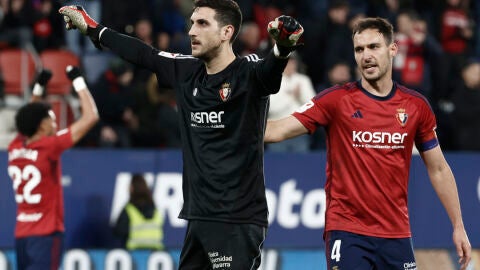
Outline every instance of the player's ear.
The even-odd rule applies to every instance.
[[[392,57],[396,56],[396,55],[398,51],[398,45],[394,42],[392,42],[389,47],[390,55]]]
[[[221,34],[222,40],[231,40],[233,36],[234,32],[234,28],[233,25],[227,25],[223,27],[222,26]]]

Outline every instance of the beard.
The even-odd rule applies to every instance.
[[[202,60],[206,62],[208,62],[215,58],[220,54],[221,48],[221,43],[219,42],[220,43],[209,46],[202,51],[199,52],[195,54],[194,54],[192,50],[192,56],[193,56]]]

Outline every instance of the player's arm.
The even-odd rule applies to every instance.
[[[282,15],[278,17],[273,21],[268,24],[267,30],[270,36],[275,40],[275,44],[272,50],[259,65],[257,69],[257,76],[263,83],[268,93],[267,94],[277,93],[280,87],[282,74],[287,64],[288,58],[293,51],[300,46],[303,45],[302,36],[304,31],[302,25],[295,19],[289,16]]]
[[[155,72],[158,67],[157,65],[158,57],[151,57],[159,54],[158,50],[136,38],[121,34],[98,23],[87,14],[83,7],[71,5],[73,6],[64,6],[58,12],[63,15],[66,23],[67,30],[77,29],[83,34],[90,38],[97,48],[101,48],[101,46],[105,46],[118,55],[129,62],[138,65]],[[163,59],[166,61],[170,60],[173,64],[173,59]]]
[[[66,72],[67,72],[67,76],[72,82],[73,86],[79,97],[80,101],[81,110],[81,114],[80,118],[75,121],[70,127],[71,134],[73,143],[77,143],[99,120],[99,116],[97,108],[93,98],[91,95],[86,83],[80,72],[80,70],[76,67],[68,66]]]
[[[445,208],[453,226],[453,239],[459,259],[459,263],[461,263],[461,269],[465,269],[471,259],[471,245],[464,227],[461,211],[459,197],[454,176],[441,150],[440,145],[430,150],[421,153],[421,156],[426,166],[431,183],[439,198]]]
[[[45,95],[45,88],[50,79],[51,79],[52,75],[51,71],[47,69],[42,69],[40,73],[38,75],[33,87],[31,98],[30,102],[39,102],[43,100],[43,96]]]
[[[290,116],[277,120],[271,120],[267,121],[267,123],[264,140],[266,143],[270,143],[279,142],[285,140],[302,135],[308,133],[308,131],[298,119],[291,115]]]

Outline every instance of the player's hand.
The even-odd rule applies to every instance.
[[[37,78],[36,81],[39,85],[43,86],[43,87],[47,85],[52,76],[52,72],[50,70],[46,69],[42,69],[40,73],[39,73]]]
[[[83,35],[88,35],[95,45],[96,47],[100,49],[99,36],[100,30],[104,27],[98,23],[93,19],[89,16],[82,6],[74,5],[66,6],[59,9],[59,13],[63,15],[66,23],[66,29],[69,30],[74,29],[78,29]]]
[[[303,40],[302,35],[304,30],[300,23],[293,18],[289,16],[281,15],[274,20],[269,23],[267,28],[268,32],[272,38],[276,41],[277,46],[280,51],[281,55],[286,55],[297,48],[298,46],[303,45]]]
[[[82,76],[82,74],[79,68],[78,67],[69,65],[69,66],[66,67],[66,74],[68,78],[72,81],[77,78]]]
[[[77,93],[83,90],[88,89],[87,86],[86,82],[82,75],[82,73],[78,67],[70,65],[66,67],[66,75],[72,82],[73,87]]]
[[[464,229],[460,229],[455,229],[453,233],[453,241],[456,247],[457,255],[459,256],[459,260],[458,261],[460,265],[460,269],[462,270],[466,270],[471,260],[471,245],[469,241],[468,237]]]
[[[42,69],[40,73],[38,74],[34,84],[33,86],[32,93],[34,97],[36,97],[40,98],[44,96],[45,96],[45,87],[48,83],[52,76],[52,72],[50,70],[46,69]]]

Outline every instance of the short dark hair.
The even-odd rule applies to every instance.
[[[51,108],[50,104],[42,102],[32,102],[34,103],[29,103],[21,107],[18,111],[15,117],[15,120],[17,131],[25,136],[30,137],[34,135],[38,130],[42,121],[46,118],[50,117],[49,112]]]
[[[354,27],[352,32],[352,38],[357,34],[361,33],[362,32],[367,29],[375,29],[383,35],[387,45],[392,43],[393,41],[393,28],[392,24],[385,19],[383,18],[378,17],[374,18],[366,18],[359,20],[359,21]]]
[[[234,29],[234,33],[230,41],[231,44],[237,38],[242,22],[242,14],[240,8],[236,2],[232,0],[194,0],[194,10],[200,7],[208,7],[212,9],[216,12],[215,18],[221,27],[222,26],[229,25],[233,25]]]

